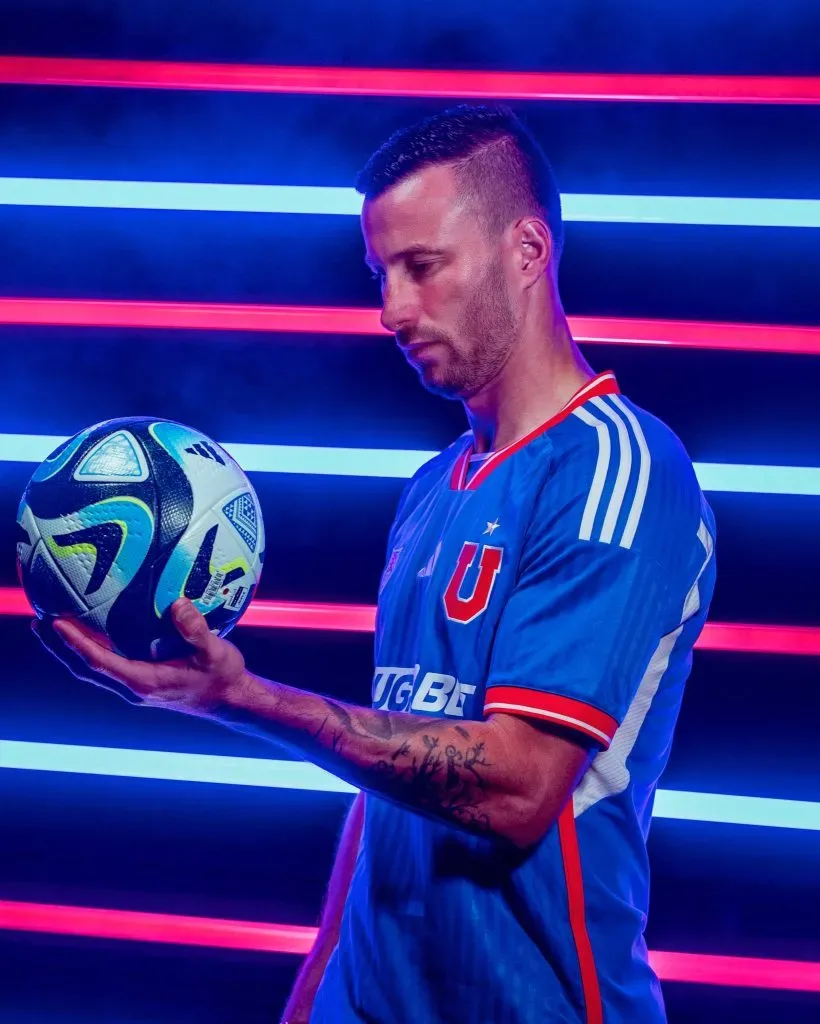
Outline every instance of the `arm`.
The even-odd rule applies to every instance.
[[[353,784],[414,810],[475,833],[505,839],[525,848],[539,839],[556,819],[588,763],[590,754],[584,740],[506,714],[493,714],[486,721],[458,723],[448,719],[360,708],[244,673],[237,685],[225,691],[224,702],[210,714],[224,723],[288,745],[308,759]]]
[[[309,1019],[313,1003],[329,959],[338,941],[342,915],[351,882],[361,837],[364,811],[364,794],[358,793],[347,816],[331,874],[317,937],[314,946],[301,967],[282,1019],[290,1024],[305,1024]]]
[[[226,640],[210,632],[204,618],[189,600],[181,599],[171,608],[175,626],[194,651],[188,658],[170,662],[146,663],[127,660],[115,653],[85,627],[68,620],[55,620],[54,635],[38,629],[41,641],[77,675],[105,685],[105,677],[124,685],[148,706],[162,707],[212,719],[286,745],[347,781],[415,811],[476,834],[502,839],[524,848],[539,840],[555,821],[589,762],[590,753],[584,736],[572,739],[558,728],[496,712],[484,721],[455,722],[448,719],[364,709],[248,674],[240,652]],[[69,648],[69,658],[55,647],[55,637]],[[92,671],[74,667],[78,660]]]

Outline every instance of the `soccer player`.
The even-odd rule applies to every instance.
[[[63,658],[128,686],[144,703],[204,716],[272,738],[360,787],[342,838],[316,945],[300,973],[284,1017],[294,1024],[569,1024],[662,1024],[663,1000],[643,939],[648,900],[647,836],[656,784],[667,760],[695,641],[704,624],[714,585],[714,522],[683,446],[666,426],[622,396],[612,372],[594,374],[573,341],[559,297],[558,270],[563,242],[559,195],[544,153],[507,108],[462,106],[397,132],[369,161],[359,180],[367,262],[381,284],[384,323],[427,389],[463,403],[470,429],[417,472],[404,491],[390,535],[378,603],[372,708],[361,708],[251,675],[236,647],[212,634],[196,608],[182,599],[171,609],[179,631],[196,649],[189,660],[158,665],[125,661],[75,624],[57,622]]]

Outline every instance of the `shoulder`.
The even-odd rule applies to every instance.
[[[600,395],[576,409],[552,433],[552,455],[549,487],[564,506],[571,507],[579,538],[630,547],[659,539],[659,534],[680,528],[695,534],[704,512],[703,498],[691,459],[680,439],[666,424],[622,395]]]

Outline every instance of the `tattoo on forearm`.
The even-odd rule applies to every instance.
[[[345,745],[356,738],[395,741],[395,748],[371,769],[380,779],[380,787],[387,796],[393,796],[445,820],[457,823],[476,833],[492,832],[489,809],[487,770],[493,766],[486,756],[483,742],[471,742],[470,732],[460,725],[419,716],[402,716],[366,709],[359,714],[328,698],[322,698],[328,714],[314,736],[342,757]],[[453,731],[464,741],[452,743]],[[442,746],[441,733],[447,733],[447,739]]]

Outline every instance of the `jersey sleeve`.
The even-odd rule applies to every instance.
[[[484,714],[501,712],[531,717],[570,729],[604,748],[608,747],[664,637],[678,629],[693,607],[686,599],[711,551],[702,533],[702,497],[690,466],[675,463],[655,468],[646,488],[640,519],[631,537],[626,531],[608,530],[599,515],[592,523],[589,513],[593,467],[582,466],[566,480],[547,481],[537,502],[524,547],[515,586],[499,621],[485,694]]]

